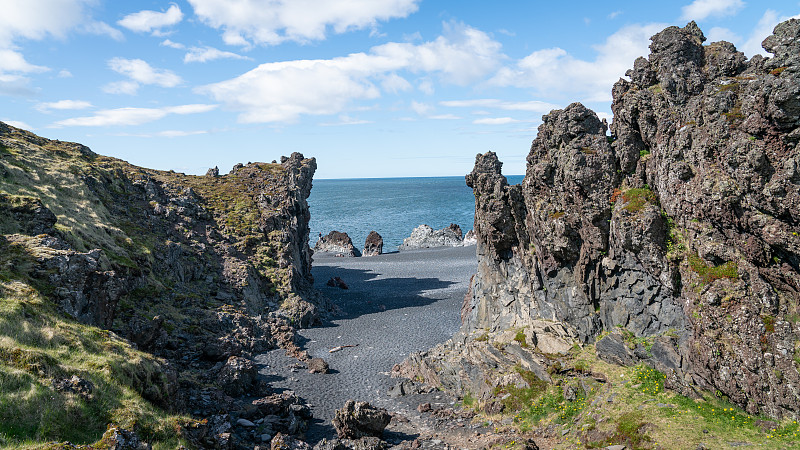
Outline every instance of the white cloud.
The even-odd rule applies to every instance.
[[[745,43],[741,46],[740,50],[744,52],[747,57],[751,57],[757,54],[768,56],[770,55],[760,46],[765,38],[771,35],[776,25],[791,18],[800,19],[800,15],[790,16],[780,16],[775,10],[767,9],[761,18]]]
[[[166,39],[159,44],[159,45],[181,50],[186,48],[185,45],[171,41],[170,39]]]
[[[178,5],[172,3],[166,12],[161,12],[149,10],[145,10],[127,15],[122,19],[117,22],[117,24],[132,31],[148,33],[160,34],[162,28],[177,24],[183,19],[183,14]]]
[[[2,14],[0,14],[0,41],[5,45],[17,38],[40,40],[48,36],[52,36],[60,38],[65,37],[68,31],[86,22],[86,10],[88,6],[94,4],[95,0],[27,0],[23,1],[11,0],[4,0],[2,4]]]
[[[97,0],[27,0],[23,1],[3,0],[0,4],[0,82],[0,93],[15,95],[31,95],[37,91],[29,87],[30,79],[21,75],[48,71],[47,67],[29,63],[19,50],[16,43],[21,40],[41,40],[49,37],[64,38],[71,31],[77,28],[89,32],[97,32],[103,34],[111,33],[98,23],[92,20],[89,14],[89,7],[96,4]]]
[[[510,118],[512,117],[499,117],[497,118],[485,118],[477,119],[472,122],[473,124],[484,125],[502,125],[522,122],[521,120]]]
[[[69,78],[73,77],[73,75],[69,70],[63,69],[59,71],[60,72],[56,75],[60,78]]]
[[[136,82],[127,80],[125,81],[112,82],[105,85],[100,88],[105,92],[111,94],[120,94],[135,95],[140,85]]]
[[[27,73],[42,72],[50,70],[46,67],[34,65],[27,62],[22,54],[14,50],[0,48],[0,73],[14,72],[17,73]]]
[[[36,94],[38,90],[29,87],[30,79],[19,75],[7,74],[0,72],[0,94],[19,96],[32,96]]]
[[[418,85],[418,89],[423,93],[427,95],[432,95],[435,93],[435,89],[432,80],[428,79],[429,78],[425,78],[420,81]]]
[[[9,125],[17,128],[32,131],[35,129],[33,127],[24,122],[13,120],[2,120],[2,122],[4,122]]]
[[[182,137],[197,135],[208,134],[208,131],[204,130],[189,131],[177,130],[167,130],[156,133],[156,136],[169,138]]]
[[[347,115],[341,115],[338,122],[328,122],[319,124],[322,126],[334,126],[353,125],[357,125],[373,123],[372,121],[354,118]]]
[[[470,100],[457,100],[441,101],[439,104],[446,107],[473,108],[477,107],[482,108],[493,108],[505,110],[520,111],[527,111],[541,113],[548,113],[554,109],[558,109],[560,105],[539,101],[513,102],[503,101],[496,99],[472,99]]]
[[[329,27],[336,33],[342,33],[354,29],[372,28],[380,21],[405,17],[416,11],[420,0],[355,0],[341,1],[319,0],[189,0],[196,14],[202,21],[215,28],[223,30],[223,40],[230,45],[242,45],[259,44],[274,45],[287,40],[301,42],[324,39]]]
[[[184,63],[197,62],[202,63],[219,59],[237,59],[250,60],[250,58],[234,53],[217,49],[212,47],[191,47],[184,57]]]
[[[575,58],[559,47],[535,51],[512,66],[502,68],[489,83],[501,86],[510,86],[530,88],[540,96],[548,98],[573,98],[577,95],[584,96],[584,101],[611,101],[611,87],[630,68],[637,57],[648,55],[649,37],[664,28],[665,24],[627,25],[607,38],[605,42],[594,47],[598,56],[591,62]]]
[[[709,42],[727,41],[730,42],[740,42],[742,38],[731,30],[727,28],[721,27],[714,27],[710,29],[706,36]]]
[[[168,115],[174,114],[181,115],[203,113],[215,109],[218,105],[198,104],[190,104],[171,107],[157,108],[122,108],[98,111],[95,115],[91,116],[79,117],[67,119],[55,122],[54,127],[84,126],[88,127],[111,126],[118,126],[139,125],[158,120]]]
[[[710,16],[722,16],[733,15],[743,8],[745,4],[742,0],[697,0],[682,8],[682,13],[681,20],[694,20],[701,21]]]
[[[432,115],[428,117],[429,119],[440,120],[456,120],[461,119],[461,117],[451,114],[441,114],[439,115]]]
[[[90,108],[94,107],[90,102],[77,100],[61,100],[54,102],[47,102],[36,105],[36,109],[42,112],[49,112],[52,110],[77,110]]]
[[[477,29],[453,22],[444,24],[444,34],[433,41],[417,45],[409,43],[389,43],[373,48],[372,52],[379,56],[396,60],[403,61],[407,69],[413,72],[438,72],[446,75],[448,80],[454,84],[465,85],[485,75],[495,69],[501,57],[501,44],[493,40],[485,33]]]
[[[381,86],[385,92],[389,92],[395,94],[402,92],[407,92],[413,88],[409,82],[404,78],[394,73],[389,73],[381,82]]]
[[[140,84],[151,85],[157,85],[163,87],[174,87],[182,83],[182,79],[172,71],[154,68],[144,61],[140,59],[128,59],[116,57],[108,61],[109,69],[126,76],[131,80],[110,83],[103,87],[104,92],[113,93],[135,94]]]
[[[426,115],[430,113],[434,108],[432,105],[415,101],[412,101],[410,107],[414,111],[419,115]]]
[[[124,41],[124,36],[122,32],[112,27],[104,22],[97,21],[93,21],[83,26],[82,29],[85,32],[91,34],[108,36],[117,41]]]
[[[621,15],[622,13],[623,15],[623,11],[619,10],[615,11],[614,11],[608,14],[607,18],[610,20],[612,20]]]
[[[239,120],[243,122],[265,122],[292,121],[303,115],[321,115],[336,114],[344,110],[351,101],[378,98],[381,94],[380,86],[389,91],[405,85],[391,75],[401,71],[417,74],[438,74],[444,82],[464,85],[486,76],[495,69],[501,57],[499,44],[480,31],[460,24],[445,24],[445,34],[432,41],[417,45],[408,43],[390,43],[374,47],[367,53],[358,53],[326,60],[298,60],[263,64],[239,77],[199,88],[198,92],[205,93],[234,110],[241,112]],[[391,81],[386,85],[387,76]]]

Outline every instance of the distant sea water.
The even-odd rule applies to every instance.
[[[375,229],[384,239],[384,252],[396,251],[405,238],[420,224],[426,224],[435,229],[441,229],[452,223],[458,224],[464,233],[473,228],[474,216],[474,200],[472,189],[466,186],[464,176],[448,177],[428,177],[315,180],[308,201],[311,213],[309,242],[312,249],[320,234],[325,235],[334,230],[348,233],[355,247],[361,250],[370,231]],[[509,184],[517,184],[522,181],[523,175],[507,176]]]

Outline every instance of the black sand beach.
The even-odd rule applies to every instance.
[[[451,337],[460,327],[459,313],[470,277],[476,270],[475,246],[408,251],[365,258],[339,258],[323,253],[314,255],[315,286],[341,308],[341,313],[331,322],[321,327],[300,331],[310,356],[324,358],[330,364],[331,374],[309,374],[306,369],[294,367],[297,361],[284,355],[283,349],[258,356],[257,361],[275,389],[287,389],[306,399],[312,406],[314,422],[306,435],[310,442],[336,435],[330,422],[335,410],[342,407],[347,399],[366,401],[407,416],[416,414],[413,403],[388,397],[386,391],[398,382],[387,375],[393,365],[400,362],[411,352],[425,350]],[[337,275],[350,287],[346,290],[326,286],[326,282]],[[432,401],[450,402],[440,394],[431,394]],[[328,352],[334,347],[352,345],[334,353]]]

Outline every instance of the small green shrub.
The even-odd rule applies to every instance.
[[[645,394],[654,395],[661,393],[664,389],[664,380],[666,376],[660,372],[643,364],[636,367],[633,377],[633,383],[642,385],[636,389]]]
[[[519,343],[519,345],[523,348],[528,348],[528,344],[526,340],[526,336],[523,330],[519,330],[516,334],[514,338],[515,341]]]
[[[656,195],[646,186],[643,188],[632,188],[622,192],[622,198],[626,205],[623,209],[630,212],[638,212],[644,209],[647,204],[656,202]]]
[[[769,333],[774,333],[775,331],[775,321],[776,321],[775,317],[766,315],[762,315],[761,319],[765,327],[766,332]]]
[[[781,67],[771,70],[770,73],[771,75],[778,76],[785,70],[789,67],[783,66],[785,67]]]
[[[461,401],[462,405],[467,408],[472,408],[476,406],[477,402],[477,400],[474,395],[470,392],[466,392],[463,397]]]
[[[702,284],[707,284],[720,279],[738,279],[738,265],[732,260],[718,266],[709,266],[696,253],[689,256],[689,265],[690,269],[699,275]]]

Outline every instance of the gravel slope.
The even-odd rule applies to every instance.
[[[315,420],[306,437],[312,442],[324,437],[335,437],[335,432],[329,422],[335,410],[343,405],[347,399],[365,400],[390,410],[412,414],[407,399],[393,400],[385,394],[397,381],[387,376],[392,366],[401,361],[411,352],[426,350],[450,338],[460,327],[460,308],[470,277],[476,270],[475,246],[407,251],[365,258],[337,258],[327,254],[314,255],[313,271],[315,286],[341,307],[341,313],[330,323],[322,327],[300,331],[306,347],[312,357],[321,357],[329,363],[332,374],[308,374],[305,368],[295,368],[297,361],[284,355],[281,349],[258,356],[256,360],[262,367],[261,373],[267,375],[274,388],[293,390],[311,404]],[[348,290],[325,286],[326,281],[337,275],[350,286]],[[334,353],[328,353],[331,348],[345,345],[357,345]]]

